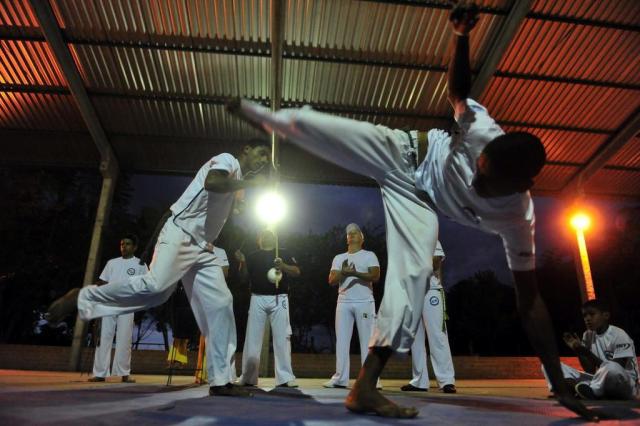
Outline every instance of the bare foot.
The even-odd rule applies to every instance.
[[[48,309],[45,318],[50,324],[54,325],[62,321],[65,317],[74,312],[77,308],[77,302],[80,288],[74,288],[51,304]]]
[[[355,384],[352,390],[347,397],[345,401],[345,407],[352,412],[360,414],[367,414],[372,413],[382,417],[401,418],[415,418],[418,414],[418,410],[414,407],[404,407],[398,405],[386,398],[376,389],[366,389]]]
[[[557,399],[560,404],[566,408],[577,414],[584,419],[595,422],[597,422],[600,420],[600,416],[596,411],[588,409],[584,404],[577,399],[571,395],[558,395]]]

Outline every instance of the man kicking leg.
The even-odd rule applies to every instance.
[[[233,207],[237,191],[264,183],[266,179],[243,180],[243,174],[259,172],[268,162],[270,157],[270,145],[264,140],[252,140],[243,147],[238,157],[225,153],[215,156],[200,168],[194,179],[171,209],[171,215],[160,232],[148,273],[130,278],[125,281],[114,281],[102,286],[91,285],[72,290],[49,307],[47,317],[53,323],[58,322],[77,308],[81,319],[87,320],[105,316],[121,315],[163,304],[173,292],[179,280],[183,283],[199,327],[206,340],[206,350],[210,395],[249,396],[249,391],[230,383],[231,356],[235,351],[235,321],[232,308],[232,296],[224,279],[219,279],[219,261],[210,242],[216,240]]]

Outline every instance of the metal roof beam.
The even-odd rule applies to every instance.
[[[415,119],[430,119],[448,121],[452,120],[450,115],[430,115],[409,111],[404,111],[380,109],[373,109],[359,106],[331,104],[308,101],[298,101],[286,100],[281,102],[281,108],[293,108],[308,105],[319,111],[337,114],[356,114]],[[164,93],[140,91],[132,91],[122,92],[109,89],[93,89],[86,91],[90,96],[137,100],[198,103],[218,105],[224,105],[232,99],[226,96],[208,95]],[[598,128],[591,128],[541,123],[531,123],[519,121],[497,120],[500,125],[507,126],[572,132],[611,135],[614,131]],[[48,86],[0,84],[0,91],[10,92],[58,94],[70,94],[69,90],[61,86]],[[270,99],[253,97],[247,99],[270,106]]]
[[[480,99],[489,81],[495,73],[502,58],[524,21],[525,17],[530,10],[533,0],[522,0],[515,2],[504,21],[495,39],[491,44],[491,48],[484,61],[478,73],[473,81],[469,96],[474,99]]]
[[[607,21],[596,19],[580,18],[563,15],[557,15],[546,13],[530,11],[525,18],[587,26],[615,29],[629,31],[640,32],[640,25]],[[446,3],[427,0],[360,0],[369,2],[387,4],[427,8],[428,9],[452,9],[451,2]],[[487,6],[482,6],[479,8],[481,13],[502,16],[507,15],[509,11],[505,9]],[[514,0],[515,4],[521,0]]]
[[[79,110],[101,156],[101,162],[100,169],[104,176],[110,178],[118,175],[118,162],[84,86],[84,84],[66,43],[63,39],[59,26],[48,0],[29,0],[36,15],[42,31],[67,81],[70,91],[78,105]]]
[[[562,190],[563,194],[569,195],[572,193],[579,195],[584,194],[584,187],[587,183],[600,169],[604,167],[609,160],[615,156],[620,149],[640,132],[640,108],[638,108],[626,121],[614,135],[606,142],[602,146],[587,162],[578,173],[570,179]]]

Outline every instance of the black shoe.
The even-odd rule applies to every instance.
[[[585,400],[593,400],[598,399],[598,398],[593,391],[590,386],[588,382],[581,382],[575,385],[575,391],[579,398]]]
[[[209,390],[209,396],[222,396],[245,397],[252,397],[254,393],[244,387],[231,384],[230,382],[225,385],[221,386],[211,386]]]
[[[455,385],[451,384],[447,384],[442,387],[442,392],[451,394],[456,393],[457,393],[457,389],[456,389]]]
[[[411,384],[408,384],[401,387],[401,391],[412,392],[427,392],[428,390],[427,388],[423,388],[417,387]]]
[[[77,302],[80,288],[74,288],[58,299],[51,304],[48,309],[45,318],[50,324],[54,326],[61,322],[64,318],[74,312],[77,308]]]

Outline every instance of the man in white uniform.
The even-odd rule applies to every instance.
[[[250,282],[251,292],[251,298],[242,361],[242,374],[238,383],[245,386],[257,386],[258,380],[260,358],[266,320],[269,319],[273,338],[275,377],[276,387],[298,387],[292,370],[291,359],[291,337],[292,331],[290,323],[288,289],[289,291],[289,277],[296,277],[300,276],[300,270],[295,260],[286,249],[280,248],[276,257],[276,240],[275,235],[271,230],[266,229],[260,232],[258,240],[259,250],[246,257],[240,250],[236,251],[236,258],[240,264],[240,275],[242,280]],[[276,283],[270,282],[267,276],[268,271],[274,267],[283,273],[281,279]]]
[[[120,376],[125,383],[132,383],[136,381],[130,377],[131,365],[131,352],[132,334],[134,319],[134,313],[113,316],[106,316],[101,319],[100,341],[95,351],[93,370],[93,376],[88,381],[93,382],[104,382],[108,376]],[[140,259],[134,255],[138,245],[138,237],[132,234],[127,234],[120,241],[120,247],[121,257],[109,260],[99,277],[99,286],[112,282],[119,282],[127,279],[131,276],[144,275],[147,271],[147,266],[140,263]],[[111,362],[112,346],[114,334],[116,338],[116,345],[112,368],[110,368]]]
[[[100,286],[87,286],[81,289],[74,289],[51,305],[47,315],[50,321],[57,323],[77,307],[80,318],[87,320],[110,315],[119,315],[149,308],[164,303],[175,289],[177,282],[181,279],[192,307],[198,326],[205,337],[208,375],[211,395],[246,396],[252,395],[246,390],[230,383],[230,346],[234,344],[235,334],[235,323],[232,307],[232,295],[224,281],[217,279],[220,269],[210,243],[217,238],[233,207],[236,191],[263,184],[265,179],[243,180],[243,174],[261,170],[270,160],[270,147],[267,141],[252,140],[243,147],[237,159],[233,155],[225,153],[215,156],[202,167],[184,193],[171,208],[172,215],[163,226],[156,244],[149,272],[143,276],[133,277],[123,282],[115,282]]]
[[[623,329],[609,324],[610,318],[610,311],[606,304],[598,300],[590,300],[583,304],[582,309],[586,329],[581,340],[574,333],[565,333],[563,337],[568,346],[574,351],[585,371],[580,371],[561,363],[564,376],[575,388],[576,392],[581,398],[590,400],[599,399],[630,400],[640,396],[640,388],[638,364],[633,341]],[[549,388],[553,390],[550,383]],[[543,368],[546,377],[546,372]]]
[[[361,355],[361,363],[364,364],[368,351],[368,343],[373,331],[375,320],[375,306],[373,294],[373,284],[378,282],[380,278],[380,268],[378,259],[374,252],[363,249],[364,235],[357,224],[351,223],[346,228],[348,251],[334,256],[328,280],[330,286],[339,286],[335,321],[336,345],[336,372],[323,386],[329,388],[346,388],[349,382],[350,364],[350,346],[354,322],[358,331]]]
[[[457,128],[452,137],[442,130],[431,130],[426,141],[417,131],[408,132],[315,112],[308,108],[283,110],[272,113],[268,109],[245,100],[229,105],[228,110],[267,132],[275,131],[300,148],[351,171],[371,177],[380,185],[385,213],[388,256],[388,270],[385,281],[385,294],[380,306],[368,357],[345,403],[349,410],[359,413],[373,413],[387,417],[410,418],[418,415],[416,408],[398,406],[375,389],[378,379],[392,352],[407,353],[412,345],[421,315],[427,282],[432,273],[432,257],[436,244],[438,227],[435,209],[457,221],[502,236],[510,268],[513,272],[522,320],[531,342],[545,365],[558,392],[559,402],[588,419],[597,417],[575,398],[563,380],[551,321],[537,287],[534,268],[535,260],[533,240],[534,217],[532,201],[528,191],[545,162],[544,147],[537,137],[524,132],[505,134],[482,106],[467,97],[471,86],[471,74],[469,62],[469,33],[477,22],[478,7],[456,7],[450,17],[456,37],[455,53],[449,69],[449,98],[454,108]],[[417,148],[425,143],[429,144],[425,160],[416,171],[417,160],[423,153]],[[416,194],[416,187],[423,192],[421,200]]]
[[[445,320],[446,309],[444,291],[441,283],[442,277],[442,265],[445,256],[439,241],[433,258],[434,272],[429,281],[429,286],[424,299],[422,315],[422,320],[419,325],[414,342],[411,348],[412,360],[412,379],[410,383],[401,387],[401,391],[427,391],[429,387],[429,380],[427,362],[427,352],[425,346],[425,327],[429,349],[429,353],[434,372],[439,388],[445,393],[456,393],[455,382],[455,372],[449,344]]]

